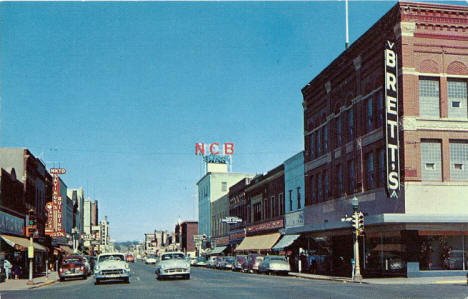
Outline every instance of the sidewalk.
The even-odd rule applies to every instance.
[[[43,286],[50,285],[54,283],[58,280],[58,276],[57,272],[50,272],[47,280],[45,276],[44,276],[33,278],[33,285],[27,285],[28,279],[17,279],[19,280],[12,279],[7,280],[9,281],[1,282],[0,285],[0,291],[1,291],[24,290],[38,288]]]
[[[345,277],[331,276],[321,275],[302,273],[290,272],[289,275],[292,276],[309,279],[321,280],[338,281],[346,283],[378,284],[416,284],[420,285],[425,284],[446,284],[467,285],[467,289],[468,288],[466,276],[462,276],[426,277],[408,278],[404,277],[378,278],[365,278],[360,281],[354,281],[349,277]]]

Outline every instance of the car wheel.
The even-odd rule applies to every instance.
[[[64,282],[62,281],[64,281],[64,277],[60,277],[60,281]]]
[[[124,283],[127,283],[128,285],[129,281],[129,278],[127,277],[125,278],[124,279]]]
[[[95,281],[95,285],[99,285],[101,281],[99,280],[101,279],[96,279]]]
[[[88,279],[87,278],[87,275],[83,275],[82,278],[84,280]]]

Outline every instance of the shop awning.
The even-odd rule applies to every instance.
[[[219,254],[223,252],[227,247],[228,246],[218,246],[220,247],[216,247],[211,251],[205,254],[209,255],[218,254]]]
[[[18,246],[20,247],[22,251],[26,251],[29,246],[30,246],[30,240],[23,238],[14,236],[6,235],[1,235],[1,238],[8,244],[13,247]],[[46,247],[35,242],[33,242],[33,246],[35,250],[39,251],[46,252],[48,251]]]
[[[271,250],[272,246],[277,242],[281,235],[280,233],[274,233],[270,234],[254,236],[249,236],[245,238],[244,239],[235,250],[236,251],[259,250]]]
[[[61,245],[59,247],[62,252],[67,255],[72,255],[73,253],[73,251],[69,246]]]
[[[293,244],[293,242],[301,235],[284,235],[280,241],[271,249],[276,250],[282,250]]]

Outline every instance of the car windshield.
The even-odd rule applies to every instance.
[[[124,259],[123,255],[107,255],[99,257],[99,262],[108,261],[124,261]]]
[[[71,258],[69,259],[64,259],[63,263],[77,263],[81,262],[81,260],[77,258]]]
[[[270,260],[275,261],[284,261],[287,260],[283,257],[270,257]]]
[[[149,255],[148,258],[152,258],[155,259],[157,257],[154,255]]]
[[[181,259],[185,259],[185,258],[183,254],[166,254],[162,256],[162,260]]]

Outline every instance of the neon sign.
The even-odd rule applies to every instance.
[[[397,55],[394,49],[396,43],[388,41],[385,44],[384,58],[385,72],[385,100],[386,140],[386,152],[387,184],[387,192],[389,197],[397,199],[399,197],[400,187],[399,151],[399,137],[398,114],[398,74]]]

